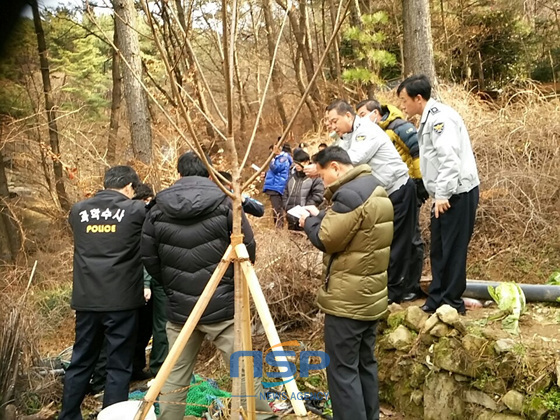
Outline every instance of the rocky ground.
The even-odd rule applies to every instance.
[[[527,418],[540,420],[560,418],[560,311],[556,305],[529,304],[519,323],[520,334],[516,336],[504,331],[495,306],[468,311],[466,316],[460,316],[454,309],[444,306],[430,317],[414,305],[393,305],[387,321],[379,328],[378,355],[382,398],[404,413],[407,419],[421,418],[429,420],[456,418],[510,420]]]

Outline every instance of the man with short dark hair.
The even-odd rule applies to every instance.
[[[181,177],[170,187],[158,193],[145,221],[142,238],[142,259],[147,272],[164,286],[168,297],[167,313],[168,317],[167,332],[170,347],[172,347],[201,294],[230,244],[233,225],[232,201],[209,177],[208,170],[199,157],[192,152],[187,152],[178,159],[178,171]],[[163,387],[160,402],[162,420],[183,420],[185,407],[184,403],[200,347],[205,337],[211,340],[221,352],[228,367],[234,344],[234,280],[233,265],[230,265],[217,287],[202,316]],[[256,247],[252,230],[244,214],[242,218],[242,228],[244,239],[250,258],[254,261]],[[256,410],[272,412],[266,401],[257,398]],[[256,396],[262,390],[260,381],[255,380]]]
[[[409,178],[407,165],[403,161],[387,135],[378,125],[373,123],[369,118],[361,118],[357,117],[353,108],[346,102],[342,100],[336,100],[326,108],[329,121],[331,126],[341,138],[333,144],[347,151],[354,165],[369,164],[375,177],[379,180],[381,185],[386,191],[393,205],[394,213],[394,231],[388,275],[389,298],[392,302],[399,303],[411,292],[406,289],[408,281],[411,259],[411,252],[417,216],[416,205],[416,191],[414,182]]]
[[[144,202],[131,200],[134,195],[134,187],[140,182],[137,173],[130,166],[116,166],[106,171],[104,179],[104,189],[88,199],[75,204],[70,211],[69,220],[74,236],[73,286],[71,306],[76,312],[76,335],[71,362],[65,375],[62,409],[59,420],[82,420],[80,406],[86,393],[88,384],[105,337],[107,354],[106,379],[103,407],[128,399],[129,384],[132,372],[132,359],[135,345],[138,309],[144,304],[142,266],[140,255],[140,245],[141,231],[145,216]]]
[[[389,104],[385,105],[374,99],[366,99],[356,104],[356,111],[359,117],[364,118],[368,117],[388,135],[403,161],[408,165],[409,175],[415,183],[417,199],[417,211],[415,231],[412,242],[411,262],[408,277],[405,279],[403,301],[409,301],[425,296],[420,287],[420,281],[422,273],[424,254],[424,246],[419,225],[419,211],[422,205],[429,197],[423,183],[420,169],[419,148],[416,127],[406,119],[399,109]]]
[[[325,314],[324,336],[326,352],[330,359],[327,369],[327,380],[333,408],[333,419],[338,420],[379,420],[379,406],[377,364],[374,354],[376,331],[378,320],[383,318],[387,311],[387,269],[389,262],[389,250],[393,234],[393,211],[391,202],[377,179],[372,174],[371,168],[364,164],[354,167],[348,153],[340,147],[332,146],[321,151],[314,157],[318,172],[327,187],[325,197],[332,205],[326,210],[320,211],[315,207],[305,207],[312,214],[299,220],[313,245],[325,253],[323,259],[325,277],[324,282],[318,293],[317,304]]]
[[[402,107],[409,116],[420,115],[420,123],[418,131],[421,170],[425,187],[433,201],[431,221],[431,248],[430,252],[432,275],[428,299],[422,309],[430,314],[443,304],[448,304],[465,314],[465,306],[461,297],[466,287],[466,262],[468,245],[472,236],[479,197],[479,181],[476,163],[468,133],[462,118],[455,110],[431,98],[431,84],[425,75],[415,75],[404,80],[397,89],[397,93],[402,102]]]

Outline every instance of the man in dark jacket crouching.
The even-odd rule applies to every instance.
[[[178,172],[181,177],[175,184],[156,195],[155,204],[147,215],[142,234],[142,257],[145,268],[151,276],[164,286],[168,298],[167,313],[168,317],[167,334],[171,348],[213,273],[229,246],[232,229],[232,201],[209,177],[209,173],[201,160],[193,152],[187,152],[178,159]],[[234,280],[233,265],[229,266],[165,384],[160,397],[161,420],[183,420],[186,394],[198,353],[206,335],[221,352],[227,366],[233,352],[234,340]],[[254,261],[256,247],[252,230],[243,213],[242,226],[244,239],[250,258]],[[256,410],[272,412],[266,401],[257,399]],[[260,381],[255,380],[256,396],[261,395],[262,387]]]
[[[300,219],[311,242],[324,253],[324,284],[319,291],[317,302],[320,309],[326,314],[324,330],[325,350],[330,358],[330,363],[327,367],[327,379],[333,407],[333,419],[338,420],[379,420],[377,363],[373,354],[378,320],[384,316],[387,310],[387,273],[393,230],[393,207],[387,194],[366,164],[354,167],[347,152],[340,147],[331,146],[318,153],[315,158],[318,172],[326,187],[325,197],[332,205],[325,211],[320,212],[314,207],[306,207],[312,216]]]

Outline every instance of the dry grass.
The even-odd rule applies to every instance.
[[[456,108],[464,118],[470,133],[481,179],[481,197],[475,234],[472,241],[469,267],[471,274],[486,278],[531,283],[543,283],[553,270],[560,268],[560,118],[560,100],[546,98],[534,85],[518,86],[514,94],[496,104],[488,104],[454,88],[443,88],[441,92],[442,99]]]
[[[262,228],[256,236],[257,246],[257,260],[255,266],[263,292],[267,301],[277,328],[282,332],[286,329],[313,325],[316,321],[317,309],[314,302],[317,290],[321,286],[322,254],[311,245],[303,233]]]

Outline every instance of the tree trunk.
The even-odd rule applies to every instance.
[[[245,85],[241,78],[239,66],[239,61],[237,55],[237,51],[235,51],[234,56],[234,71],[235,73],[234,82],[237,92],[237,96],[239,111],[239,120],[241,136],[245,136],[247,127],[246,128],[247,123],[248,111],[247,100],[245,96]]]
[[[342,72],[340,52],[340,35],[336,35],[332,49],[334,53],[334,77],[337,82],[338,90],[338,97],[345,99],[344,98],[346,97],[341,78]],[[332,29],[334,30],[336,23],[337,8],[335,4],[334,0],[329,0],[330,17],[331,21]]]
[[[52,98],[52,90],[50,80],[50,74],[46,43],[37,1],[31,1],[34,25],[37,38],[38,47],[45,100],[45,107],[47,116],[50,145],[52,153],[53,165],[53,169],[55,180],[55,187],[61,208],[66,211],[70,210],[70,205],[67,194],[65,190],[63,175],[63,166],[60,160],[60,153],[58,133],[56,118],[56,107]]]
[[[251,24],[253,35],[255,49],[254,51],[255,57],[257,57],[256,63],[256,67],[254,72],[256,87],[256,102],[259,103],[262,99],[261,79],[260,64],[260,40],[259,31],[258,27],[261,25],[257,24],[257,19],[255,16],[254,6],[252,2],[249,2],[249,8],[251,19]],[[251,106],[249,110],[251,111]]]
[[[427,76],[433,84],[437,83],[434,62],[433,47],[431,31],[431,23],[429,5],[429,0],[403,0],[403,17],[404,39],[404,75],[408,76],[412,74],[423,74]]]
[[[117,34],[122,58],[127,61],[130,67],[126,65],[122,66],[124,93],[126,102],[134,156],[137,159],[147,164],[152,162],[152,135],[146,94],[141,86],[142,68],[138,35],[136,28],[136,13],[133,0],[113,0],[113,7],[116,14],[115,18]]]
[[[272,15],[270,0],[262,0],[262,8],[264,16],[267,38],[267,43],[270,66],[272,62],[274,54],[275,44],[277,37],[277,33]],[[281,84],[280,73],[276,65],[275,65],[272,71],[271,79],[276,104],[282,123],[283,128],[287,126],[288,120],[286,112],[280,96],[281,88]]]
[[[194,94],[199,104],[199,106],[202,112],[210,117],[207,100],[204,91],[203,85],[198,74],[200,70],[196,64],[194,56],[195,54],[191,47],[190,42],[186,42],[184,48],[185,48],[187,64],[191,72],[194,86]],[[179,22],[185,33],[185,37],[188,37],[189,27],[186,20],[184,9],[180,0],[175,0]],[[211,124],[206,120],[206,131],[208,136],[213,139],[217,137]]]
[[[296,82],[301,95],[304,95],[306,88],[303,78],[302,71],[302,61],[300,51],[296,49],[294,60],[294,67],[296,75]],[[319,128],[318,122],[320,118],[318,115],[316,108],[310,96],[306,95],[305,99],[305,103],[310,113],[313,124],[315,129]]]
[[[112,88],[112,95],[111,110],[109,134],[107,146],[107,161],[112,166],[116,164],[116,150],[118,131],[120,119],[120,110],[122,98],[122,78],[120,70],[120,56],[117,50],[114,50],[112,60],[112,79],[113,83]],[[116,19],[115,17],[114,28],[114,33],[113,42],[117,49],[119,48],[118,38],[116,26]]]
[[[10,209],[7,205],[9,194],[7,177],[5,172],[4,159],[2,152],[2,148],[0,148],[0,260],[10,262],[14,262],[20,249],[21,241],[21,236],[16,224],[12,213]],[[1,139],[3,125],[0,120],[0,141]]]
[[[309,83],[315,72],[312,53],[309,47],[308,39],[309,35],[307,31],[307,11],[306,0],[302,0],[299,4],[299,22],[298,20],[293,12],[289,13],[289,19],[296,42],[298,51],[300,55],[305,71],[307,79],[307,83]],[[314,106],[316,108],[322,106],[321,96],[317,84],[311,88],[310,95],[313,100]],[[319,121],[314,118],[317,114],[317,109],[312,112],[313,123],[317,128],[319,125]],[[287,7],[283,2],[283,0],[277,0],[278,3],[285,11]]]

